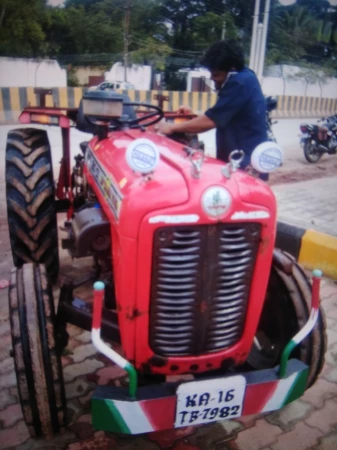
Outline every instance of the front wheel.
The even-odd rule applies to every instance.
[[[265,301],[254,342],[247,362],[250,367],[257,370],[272,368],[280,363],[282,352],[286,345],[305,324],[309,317],[311,305],[311,286],[303,270],[291,256],[282,252],[285,259],[292,267],[292,273],[288,274],[273,265],[270,277]],[[299,359],[308,365],[309,370],[307,388],[313,385],[323,367],[326,347],[325,320],[324,311],[320,308],[317,322],[312,332],[294,350],[291,356]]]
[[[321,159],[322,155],[322,153],[318,153],[316,150],[316,144],[311,143],[311,139],[307,139],[304,144],[304,147],[303,147],[305,159],[310,163],[316,163]]]
[[[31,436],[36,437],[40,436],[50,437],[64,429],[66,422],[66,405],[61,360],[56,350],[55,321],[54,306],[51,288],[48,282],[44,265],[25,264],[20,268],[12,271],[9,293],[9,306],[13,353],[19,395],[23,416]]]

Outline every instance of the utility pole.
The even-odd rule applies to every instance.
[[[226,15],[224,14],[223,18],[223,22],[222,31],[221,40],[224,40],[226,35]]]
[[[250,60],[249,65],[250,69],[256,71],[257,67],[256,68],[257,64],[256,62],[257,58],[257,29],[259,20],[260,8],[260,0],[255,0],[255,9],[253,19],[252,36],[250,54]]]
[[[128,57],[129,35],[130,16],[131,10],[131,0],[126,0],[125,14],[124,31],[124,49],[123,54],[124,74],[124,81],[127,81],[127,77]]]
[[[266,0],[265,3],[264,19],[263,26],[263,31],[259,57],[258,61],[257,72],[257,76],[260,81],[262,80],[265,59],[266,47],[267,36],[269,20],[270,8],[270,0]]]

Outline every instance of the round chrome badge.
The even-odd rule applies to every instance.
[[[225,215],[229,209],[232,201],[231,195],[228,190],[220,186],[213,186],[205,190],[202,196],[201,202],[203,209],[207,215],[213,218],[219,218]]]
[[[151,140],[144,138],[138,138],[131,142],[128,146],[126,153],[126,159],[128,164],[130,168],[136,172],[139,172],[143,174],[147,174],[153,172],[159,163],[160,157],[159,151],[157,147]]]

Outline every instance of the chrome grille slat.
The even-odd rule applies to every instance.
[[[189,356],[218,351],[233,345],[240,339],[243,331],[251,280],[260,239],[261,224],[225,224],[163,227],[157,230],[154,235],[150,309],[150,345],[155,354],[163,356]]]
[[[166,249],[162,249],[159,251],[163,254],[173,254],[177,255],[189,253],[195,253],[198,249],[200,247],[182,248],[177,248],[171,247],[173,248]],[[185,245],[187,245],[186,243]]]

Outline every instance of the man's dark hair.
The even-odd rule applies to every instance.
[[[242,70],[245,64],[244,61],[244,56],[243,49],[237,41],[233,40],[226,40],[217,42],[210,46],[201,60],[201,65],[205,67],[211,71],[218,70],[227,72],[234,69],[238,70]]]

